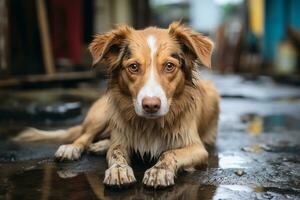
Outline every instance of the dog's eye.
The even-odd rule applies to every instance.
[[[175,69],[175,64],[171,63],[172,62],[167,62],[165,65],[165,71],[168,72],[173,72]]]
[[[128,66],[130,72],[132,73],[136,73],[139,72],[139,64],[138,63],[134,63],[130,65],[129,64],[129,68]]]

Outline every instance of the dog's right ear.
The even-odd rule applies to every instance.
[[[118,60],[121,51],[126,47],[126,40],[133,29],[132,28],[125,25],[122,25],[111,31],[103,34],[96,34],[93,40],[90,44],[88,49],[91,53],[93,60],[92,66],[93,65],[94,66],[99,63],[102,63],[108,67],[108,71],[112,71],[114,66],[119,59]]]

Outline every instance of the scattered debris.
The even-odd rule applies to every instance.
[[[264,151],[268,151],[270,149],[267,145],[263,144],[250,144],[252,145],[241,148],[243,151],[247,152],[258,153],[262,153]]]
[[[241,169],[240,169],[236,171],[235,170],[235,174],[239,176],[243,176],[245,173],[245,171]]]

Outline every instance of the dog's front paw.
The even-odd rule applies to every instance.
[[[110,168],[105,171],[105,177],[103,182],[106,186],[113,187],[125,187],[130,185],[136,182],[136,180],[133,171],[131,167],[127,165],[113,164]]]
[[[84,149],[83,147],[74,145],[75,144],[70,144],[66,145],[61,145],[58,149],[55,154],[55,159],[59,161],[70,160],[78,160],[81,156],[82,153]]]
[[[153,167],[149,169],[145,172],[143,180],[143,184],[148,187],[159,188],[163,188],[168,187],[174,185],[174,180],[175,174],[173,170],[169,169],[159,166],[153,166]]]

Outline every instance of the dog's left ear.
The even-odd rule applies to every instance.
[[[90,44],[88,49],[91,53],[93,60],[93,66],[99,63],[106,65],[108,72],[112,71],[114,66],[117,62],[117,61],[121,59],[122,52],[125,51],[126,45],[126,40],[131,32],[132,28],[125,25],[122,25],[111,31],[103,34],[99,34],[95,36],[93,40]]]
[[[169,25],[169,34],[173,37],[182,45],[186,48],[192,53],[195,60],[196,61],[201,63],[205,66],[210,68],[211,66],[211,59],[213,48],[213,43],[208,37],[204,36],[200,33],[194,31],[190,28],[184,25],[179,22],[174,22]]]

